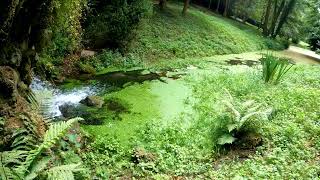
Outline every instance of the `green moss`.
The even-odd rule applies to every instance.
[[[173,119],[179,115],[184,109],[184,100],[191,94],[191,90],[187,88],[182,81],[178,81],[168,80],[168,83],[159,82],[159,81],[146,82],[142,84],[137,84],[127,87],[122,90],[104,96],[106,104],[102,109],[94,110],[92,117],[99,118],[103,118],[104,124],[97,126],[84,125],[83,127],[86,131],[95,136],[109,136],[118,138],[124,145],[128,145],[131,139],[136,136],[137,132],[148,123],[153,122],[158,122],[163,119],[165,121]],[[118,112],[116,112],[118,110],[113,110],[107,105],[110,100],[117,102],[126,109]]]
[[[71,90],[77,87],[81,87],[83,84],[83,82],[79,80],[73,79],[68,79],[64,81],[64,82],[60,87],[61,89],[66,90]]]

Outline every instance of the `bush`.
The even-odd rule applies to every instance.
[[[127,43],[134,37],[134,31],[141,19],[147,15],[149,11],[150,7],[150,1],[144,0],[112,0],[110,1],[93,1],[89,2],[90,8],[89,7],[88,17],[84,24],[85,28],[85,42],[89,46],[96,48],[101,48],[105,47],[114,48],[122,48],[126,47]]]
[[[291,64],[289,59],[283,58],[279,58],[271,54],[266,54],[262,57],[261,61],[263,69],[263,78],[266,83],[271,83],[278,84],[285,74],[290,70],[293,65],[294,64]]]
[[[311,49],[311,50],[315,51],[320,50],[320,31],[319,34],[313,33],[312,34],[309,38],[309,42]]]
[[[49,28],[49,32],[48,35],[51,40],[50,46],[45,50],[45,53],[53,57],[64,57],[66,54],[71,53],[75,50],[80,47],[81,37],[82,30],[80,22],[82,17],[82,12],[87,2],[86,0],[54,0],[52,3],[51,8],[53,12],[53,16],[51,18],[51,24]]]
[[[43,76],[47,78],[54,78],[59,74],[58,70],[54,69],[56,65],[62,65],[64,57],[77,51],[81,46],[81,42],[82,30],[80,22],[82,18],[82,12],[85,6],[86,6],[87,0],[53,0],[50,5],[48,5],[51,11],[51,16],[47,19],[49,26],[43,35],[44,37],[42,41],[45,41],[42,43],[46,43],[49,45],[40,53],[40,61],[37,65],[36,70],[37,75]]]
[[[320,22],[316,21],[318,22],[314,24],[314,25],[310,30],[310,34],[308,38],[308,41],[310,45],[311,49],[311,50],[315,51],[320,50]]]
[[[271,113],[273,109],[263,109],[261,104],[256,103],[251,100],[246,101],[242,103],[236,102],[229,93],[229,101],[223,101],[225,106],[225,112],[215,121],[216,125],[215,131],[216,137],[216,144],[221,145],[231,144],[236,141],[246,136],[250,133],[257,133],[258,129],[260,129],[259,125],[263,120],[268,119],[268,117]]]
[[[89,59],[82,59],[83,63],[90,65],[95,68],[96,71],[100,71],[106,68],[112,68],[110,67],[121,68],[128,68],[137,67],[141,65],[141,60],[133,54],[130,54],[130,53],[125,56],[123,56],[120,52],[116,51],[107,50],[103,50],[102,52],[88,60]]]
[[[292,40],[292,43],[297,44],[299,44],[300,40],[299,37],[296,37],[292,38],[291,42]]]
[[[280,42],[284,49],[288,49],[290,45],[290,41],[287,39],[281,39]]]
[[[286,49],[290,46],[286,43],[284,42],[286,41],[275,41],[274,39],[266,38],[265,42],[267,49],[278,50]]]

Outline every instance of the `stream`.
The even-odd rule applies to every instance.
[[[109,92],[122,89],[127,86],[131,85],[135,83],[143,83],[144,81],[148,81],[157,80],[166,83],[164,79],[168,78],[171,79],[177,79],[181,77],[185,73],[179,72],[170,72],[168,71],[152,72],[141,69],[140,70],[124,71],[117,71],[99,75],[93,78],[87,80],[94,80],[98,83],[92,84],[88,84],[84,83],[81,87],[75,87],[70,90],[62,90],[58,87],[53,85],[47,81],[43,81],[37,77],[34,78],[30,87],[34,93],[36,97],[39,104],[39,108],[40,112],[44,117],[53,119],[57,118],[58,119],[62,117],[62,114],[59,108],[63,105],[67,104],[71,104],[76,106],[80,104],[80,101],[84,99],[88,96],[97,95],[101,95],[102,92],[108,93]]]

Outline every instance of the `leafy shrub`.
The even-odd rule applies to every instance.
[[[49,29],[50,33],[49,34],[51,41],[50,45],[45,51],[45,53],[53,57],[62,57],[66,54],[70,53],[79,48],[81,40],[81,35],[82,31],[80,22],[82,17],[82,11],[86,5],[87,1],[85,0],[54,0],[51,5],[52,12],[53,15],[50,20],[52,21]]]
[[[47,30],[43,34],[44,43],[49,44],[41,51],[39,58],[40,60],[37,64],[35,72],[37,73],[37,75],[43,76],[48,79],[48,78],[53,79],[60,73],[58,69],[55,69],[55,66],[61,65],[65,56],[73,53],[81,47],[82,29],[80,22],[82,18],[83,10],[86,5],[87,0],[52,0],[50,4],[46,4],[51,11],[50,15],[47,19],[49,26]]]
[[[320,31],[319,34],[313,33],[312,34],[309,38],[308,40],[311,47],[311,50],[316,51],[320,49]]]
[[[90,64],[90,65],[95,68],[96,71],[100,71],[104,69],[105,68],[115,67],[118,68],[129,68],[136,67],[141,65],[141,60],[133,54],[130,53],[125,56],[124,56],[120,53],[118,51],[104,50],[96,56],[91,58],[90,60],[86,59],[82,60],[88,65]]]
[[[293,42],[291,43],[298,44],[299,44],[300,40],[299,37],[295,36],[297,37],[293,37],[291,41]]]
[[[225,108],[225,112],[218,118],[216,122],[217,124],[215,129],[216,137],[215,136],[218,145],[222,145],[231,144],[238,139],[240,134],[242,137],[249,133],[255,132],[260,128],[259,126],[263,120],[268,119],[268,117],[271,113],[273,109],[263,109],[261,104],[256,103],[251,100],[241,103],[234,101],[230,94],[230,101],[223,101]]]
[[[115,138],[112,138],[103,136],[99,136],[94,139],[94,141],[87,147],[89,151],[86,153],[82,153],[82,157],[88,166],[92,168],[91,171],[95,172],[96,176],[103,179],[107,179],[108,178],[110,174],[114,174],[113,170],[116,168],[121,168],[123,164],[124,165],[125,165],[127,160],[130,159],[130,153],[127,152],[119,143]]]
[[[79,62],[78,64],[77,62],[78,69],[79,67],[79,72],[81,73],[94,75],[96,72],[95,68],[90,65],[91,64],[85,63]]]
[[[110,1],[89,1],[89,7],[90,9],[88,13],[88,17],[85,23],[85,41],[91,46],[97,48],[107,47],[114,48],[122,48],[126,47],[127,43],[134,37],[134,31],[141,19],[147,15],[149,11],[150,7],[150,1],[144,0],[112,0]]]
[[[320,22],[318,21],[315,22],[317,23],[314,23],[313,27],[308,31],[310,31],[308,39],[309,45],[310,43],[311,50],[315,51],[320,50]]]
[[[266,83],[271,83],[278,84],[285,74],[291,69],[293,65],[288,58],[280,58],[275,56],[271,54],[264,54],[261,60],[262,65],[263,69],[263,78]]]
[[[287,39],[280,39],[280,41],[281,45],[285,48],[283,49],[288,49],[290,45],[290,41]]]

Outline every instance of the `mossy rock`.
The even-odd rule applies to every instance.
[[[80,122],[81,124],[90,125],[102,125],[105,121],[115,119],[112,117],[114,117],[113,113],[104,108],[89,107],[82,104],[65,104],[59,107],[59,108],[64,118],[68,119],[71,118],[78,117],[82,117],[84,120]]]
[[[0,66],[0,90],[1,94],[3,97],[10,98],[14,97],[18,95],[17,87],[19,80],[19,76],[17,72],[12,68],[8,66]]]
[[[101,97],[97,96],[87,96],[86,98],[80,101],[80,103],[85,105],[88,106],[92,107],[101,108],[104,103],[104,101]]]

